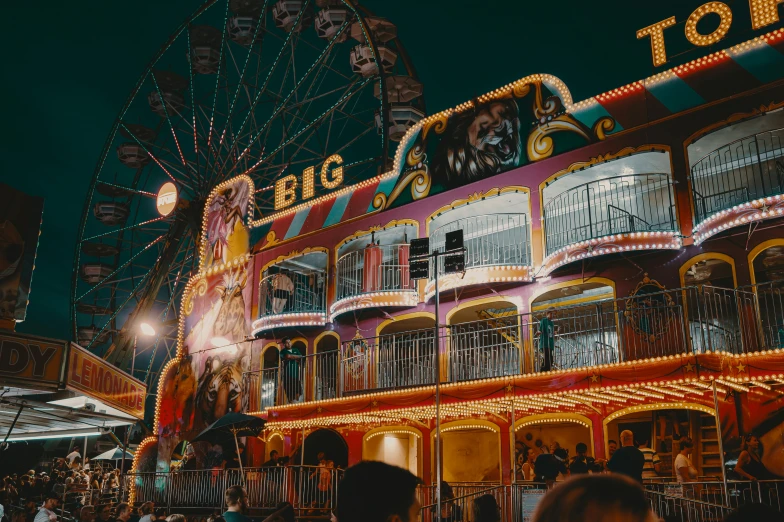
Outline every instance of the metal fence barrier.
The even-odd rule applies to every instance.
[[[344,470],[322,466],[287,466],[282,467],[247,468],[242,475],[238,469],[188,470],[163,473],[134,473],[125,475],[123,485],[123,498],[126,502],[132,498],[135,503],[150,501],[169,510],[225,510],[224,492],[231,485],[241,485],[246,489],[249,508],[273,511],[280,502],[291,502],[298,516],[325,515],[335,506],[337,487]]]
[[[692,166],[690,175],[695,209],[695,220],[697,225],[723,210],[761,198],[782,194],[784,190],[784,128],[760,133],[740,139],[713,151],[698,161]]]
[[[676,232],[678,228],[674,212],[673,183],[668,173],[650,173],[611,177],[586,183],[563,191],[548,201],[544,207],[544,226],[546,242],[546,255],[550,255],[564,247],[584,241],[611,235],[639,232]]]

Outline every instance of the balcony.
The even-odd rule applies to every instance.
[[[256,335],[273,329],[293,327],[313,327],[325,325],[327,321],[326,312],[326,299],[327,279],[326,268],[327,254],[323,252],[316,252],[283,261],[264,270],[264,276],[259,283],[258,304],[258,316],[252,325],[252,334]]]
[[[380,245],[371,243],[362,249],[348,252],[339,258],[337,264],[337,282],[336,301],[331,307],[330,311],[333,318],[343,313],[357,309],[373,307],[407,307],[416,306],[418,299],[415,281],[410,278],[409,267],[409,244]]]
[[[784,214],[784,147],[784,128],[757,133],[740,139],[714,150],[692,165],[690,177],[694,208],[695,238],[698,243],[725,229],[755,221],[777,217]]]
[[[543,265],[544,272],[548,274],[562,265],[593,256],[633,250],[680,248],[671,175],[666,173],[645,173],[606,177],[574,185],[574,181],[581,181],[586,177],[573,174],[555,182],[545,189],[543,220],[545,235],[545,259]]]
[[[465,274],[444,274],[444,257],[439,259],[439,291],[444,292],[455,288],[494,283],[510,283],[531,281],[531,248],[528,215],[521,213],[501,213],[463,217],[442,225],[431,232],[430,237],[431,250],[444,250],[447,233],[457,230],[463,230],[464,244],[466,252]],[[427,297],[432,297],[435,292],[435,280],[429,280],[425,290]]]

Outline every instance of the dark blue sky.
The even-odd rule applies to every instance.
[[[70,338],[68,313],[73,253],[86,192],[106,136],[131,87],[169,34],[201,3],[196,1],[162,0],[56,2],[44,0],[31,6],[20,1],[0,7],[0,39],[3,51],[3,72],[0,93],[3,133],[0,142],[0,180],[21,190],[45,197],[43,226],[27,321],[18,327],[19,331],[60,338]],[[614,0],[535,2],[528,0],[364,0],[366,7],[394,22],[424,84],[428,113],[437,112],[524,76],[538,72],[555,74],[568,84],[576,101],[653,74],[648,40],[636,40],[636,30],[675,14],[679,24],[666,32],[668,49],[673,54],[684,49],[683,22],[702,0],[664,0],[645,2]],[[728,38],[714,49],[698,49],[674,58],[673,64],[697,57],[751,37],[747,0],[727,1],[736,16]]]

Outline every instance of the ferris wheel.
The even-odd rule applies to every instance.
[[[267,215],[274,210],[274,180],[324,162],[332,154],[342,155],[345,183],[357,182],[388,170],[395,144],[424,114],[423,88],[397,36],[396,26],[350,0],[207,0],[172,35],[149,64],[123,105],[101,152],[85,200],[73,268],[71,310],[74,337],[78,343],[123,369],[133,365],[135,376],[154,386],[156,373],[175,352],[180,299],[186,283],[198,265],[198,240],[204,203],[212,188],[223,180],[245,173],[255,181],[254,215]],[[177,203],[160,211],[158,196],[166,183],[178,193]],[[136,335],[142,322],[155,323],[155,337],[143,339]]]

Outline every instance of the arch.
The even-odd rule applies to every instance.
[[[441,207],[429,215],[425,220],[425,233],[428,238],[430,235],[430,226],[432,221],[442,214],[449,211],[469,204],[475,202],[498,196],[512,192],[523,192],[529,197],[529,203],[527,211],[529,218],[532,212],[532,206],[530,196],[530,188],[525,186],[519,186],[515,185],[510,186],[492,188],[485,192],[477,192],[470,194],[464,198],[457,199],[448,204]]]
[[[767,105],[762,105],[758,108],[753,109],[747,112],[734,113],[727,118],[710,124],[692,133],[684,142],[684,157],[689,159],[687,150],[688,146],[695,142],[700,138],[710,133],[725,127],[755,118],[764,114],[775,110],[784,107],[784,102],[774,103]]]
[[[403,314],[398,315],[391,319],[387,319],[378,324],[376,328],[376,335],[377,337],[381,335],[381,333],[386,327],[395,322],[419,317],[423,317],[432,319],[435,326],[435,314],[431,312],[423,312],[414,312]]]
[[[533,302],[540,296],[550,291],[577,285],[582,284],[595,282],[598,283],[603,283],[607,286],[611,287],[613,291],[613,298],[617,298],[615,282],[612,280],[607,278],[594,276],[587,279],[580,278],[563,281],[542,287],[534,291],[534,292],[529,299],[529,311],[532,311],[533,307]],[[578,304],[583,301],[576,299],[569,302],[569,304]],[[592,299],[584,299],[588,301]]]
[[[265,363],[265,358],[266,352],[270,349],[275,349],[279,355],[280,349],[280,345],[276,342],[269,342],[263,346],[261,351],[260,358],[261,368],[264,369],[266,368]]]
[[[339,250],[348,243],[354,240],[372,234],[370,233],[386,230],[398,226],[411,226],[415,227],[417,236],[418,238],[420,224],[418,220],[405,218],[398,220],[390,220],[387,224],[383,225],[370,226],[368,229],[363,230],[359,230],[341,240],[334,248],[335,259],[334,262],[337,263]]]
[[[446,449],[444,434],[453,432],[478,429],[492,432],[492,436],[485,435],[471,442],[470,448],[481,448],[482,439],[485,439],[486,445],[485,449],[497,448],[497,461],[493,464],[497,465],[498,475],[498,480],[501,480],[502,465],[501,454],[501,428],[496,424],[487,420],[477,419],[464,419],[441,424],[442,443],[442,447],[441,451],[444,456],[444,477],[442,480],[449,481],[448,472],[449,463],[447,462],[448,453]],[[435,441],[436,429],[430,431],[430,447],[434,449],[430,453],[430,461],[431,469],[435,469]],[[480,467],[482,463],[479,459],[461,459],[462,461],[475,463]],[[491,461],[487,460],[484,464],[487,466],[491,465]],[[487,457],[486,452],[480,452],[481,455]],[[475,478],[468,478],[469,481],[474,481],[478,479]],[[492,438],[492,444],[488,443]],[[448,435],[446,439],[452,438]],[[459,481],[463,481],[462,477]]]
[[[737,278],[735,262],[732,257],[722,253],[714,252],[705,252],[697,255],[687,260],[679,269],[679,280],[682,287],[688,286],[685,283],[685,274],[691,266],[701,261],[712,259],[722,260],[731,266],[734,287],[737,287]]]
[[[515,448],[516,438],[515,434],[522,428],[528,426],[533,426],[557,423],[570,423],[582,426],[589,431],[589,441],[585,441],[590,449],[594,451],[594,442],[593,421],[587,416],[581,414],[568,412],[566,413],[546,413],[542,414],[528,415],[515,421],[514,425],[510,425],[509,429],[510,439],[510,447],[511,469],[515,470]]]
[[[327,269],[329,266],[329,249],[325,247],[318,246],[314,247],[308,247],[300,251],[298,250],[294,250],[286,254],[281,255],[276,258],[265,263],[259,272],[260,274],[259,281],[262,278],[265,271],[272,266],[286,260],[291,259],[312,253],[323,252],[327,257]]]
[[[671,402],[667,403],[660,403],[640,404],[624,408],[605,416],[602,421],[605,450],[606,454],[609,455],[608,441],[609,439],[608,426],[612,421],[629,414],[649,411],[666,410],[676,410],[681,409],[697,411],[711,415],[716,419],[716,410],[707,406],[692,402]]]
[[[409,459],[409,471],[422,478],[423,458],[423,434],[419,429],[405,425],[390,425],[372,429],[365,433],[362,440],[362,459],[365,460],[368,452],[367,444],[370,440],[382,435],[391,434],[407,434],[415,438],[416,458],[415,470]]]
[[[304,344],[305,348],[305,352],[303,352],[303,355],[307,355],[307,351],[309,347],[309,343],[307,339],[307,338],[300,336],[298,337],[293,337],[291,338],[291,342],[292,346],[296,343],[300,342],[300,343]]]
[[[328,337],[334,337],[337,341],[339,347],[341,343],[341,339],[339,335],[335,332],[330,330],[328,330],[319,334],[313,341],[314,353],[317,353],[319,343],[323,338]]]
[[[333,461],[336,467],[340,467],[345,470],[348,466],[348,445],[344,437],[338,432],[329,428],[319,428],[305,435],[304,448],[304,465],[318,465],[317,456],[319,452],[324,451],[328,459]],[[295,460],[298,464],[302,447],[295,452],[299,455]]]
[[[275,430],[266,436],[265,441],[265,454],[262,461],[266,461],[269,457],[270,451],[277,451],[279,456],[284,456],[285,437],[282,432]]]
[[[770,248],[776,246],[784,246],[784,239],[780,238],[775,238],[763,242],[754,247],[749,253],[747,257],[750,274],[750,278],[752,285],[757,284],[755,271],[754,270],[754,261],[761,253]]]
[[[478,306],[485,304],[489,304],[494,302],[505,301],[516,306],[518,313],[523,313],[523,304],[521,296],[508,296],[503,294],[491,297],[479,298],[462,302],[457,306],[449,310],[446,315],[446,324],[451,324],[451,320],[454,315],[461,310],[471,307]]]

